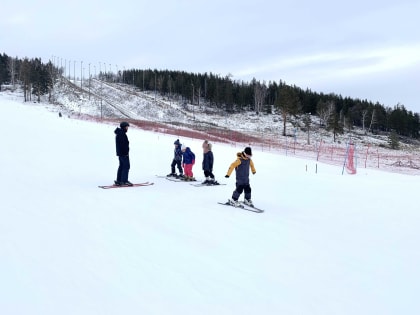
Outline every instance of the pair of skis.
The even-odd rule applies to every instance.
[[[170,181],[177,182],[189,182],[190,184],[191,185],[197,187],[203,187],[212,186],[227,185],[225,184],[216,182],[210,183],[200,182],[202,183],[194,183],[198,181],[196,180],[188,181],[181,178],[183,177],[175,176],[165,176],[155,175],[159,178],[165,178]]]
[[[142,183],[135,183],[131,185],[104,185],[98,186],[99,188],[106,189],[121,188],[138,187],[146,186],[150,186],[154,184],[153,182],[144,182]]]
[[[172,176],[156,175],[156,177],[160,178],[164,178],[170,181],[179,182],[186,182],[188,181],[184,179],[184,177],[177,175]],[[191,181],[196,181],[195,179]]]
[[[257,213],[262,213],[265,211],[262,209],[258,208],[254,206],[250,206],[245,204],[242,202],[240,202],[238,206],[235,206],[229,203],[230,202],[221,203],[223,202],[218,202],[218,204],[227,206],[231,206],[232,207]]]
[[[215,182],[211,183],[206,183],[202,182],[204,183],[192,183],[190,184],[196,187],[199,187],[214,186],[226,185],[227,184]]]
[[[180,177],[165,177],[167,180],[175,182],[196,182],[197,180],[195,179],[191,180],[187,180]]]

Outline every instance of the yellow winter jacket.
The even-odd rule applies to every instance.
[[[249,168],[254,175],[256,172],[253,161],[243,152],[238,152],[237,154],[237,158],[230,166],[227,172],[227,176],[230,176],[234,169],[236,170],[236,179],[238,183],[248,183],[249,181]]]

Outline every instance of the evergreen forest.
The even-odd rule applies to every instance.
[[[341,132],[345,127],[348,131],[355,127],[363,128],[364,132],[393,134],[411,138],[418,139],[420,134],[420,118],[418,113],[407,110],[403,104],[397,104],[392,108],[366,100],[354,99],[332,93],[328,94],[319,93],[292,85],[287,84],[281,80],[277,82],[261,82],[254,79],[250,82],[232,80],[230,76],[222,76],[209,73],[199,74],[180,71],[141,69],[133,69],[116,72],[99,72],[98,79],[115,82],[121,82],[135,86],[143,91],[158,93],[169,98],[181,98],[183,102],[198,105],[203,102],[208,106],[224,110],[227,114],[245,111],[253,111],[259,114],[281,113],[285,122],[287,117],[300,115],[304,116],[317,115],[321,123],[325,128],[334,132]],[[63,68],[55,65],[50,61],[44,64],[40,58],[30,59],[26,58],[22,59],[10,57],[3,53],[0,57],[0,91],[2,85],[13,85],[18,84],[22,86],[25,102],[33,98],[39,101],[41,96],[51,96],[55,80],[64,73]]]

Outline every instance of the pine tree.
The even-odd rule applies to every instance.
[[[279,96],[275,103],[279,107],[283,121],[283,136],[286,136],[286,126],[287,120],[289,116],[295,116],[301,112],[301,104],[299,99],[294,89],[288,86],[284,85],[279,87]]]
[[[344,129],[342,124],[336,111],[334,111],[330,117],[329,121],[328,122],[327,130],[332,131],[333,133],[334,142],[336,142],[336,139],[338,134],[342,134],[344,133]]]
[[[395,150],[399,149],[399,140],[398,135],[395,130],[392,130],[389,135],[388,138],[388,143],[390,147],[390,148]]]

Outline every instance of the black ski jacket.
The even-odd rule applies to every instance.
[[[118,127],[119,128],[116,128],[114,132],[116,135],[116,139],[115,137],[116,143],[116,155],[119,156],[128,156],[129,154],[129,142],[128,138],[126,134],[126,131]]]

